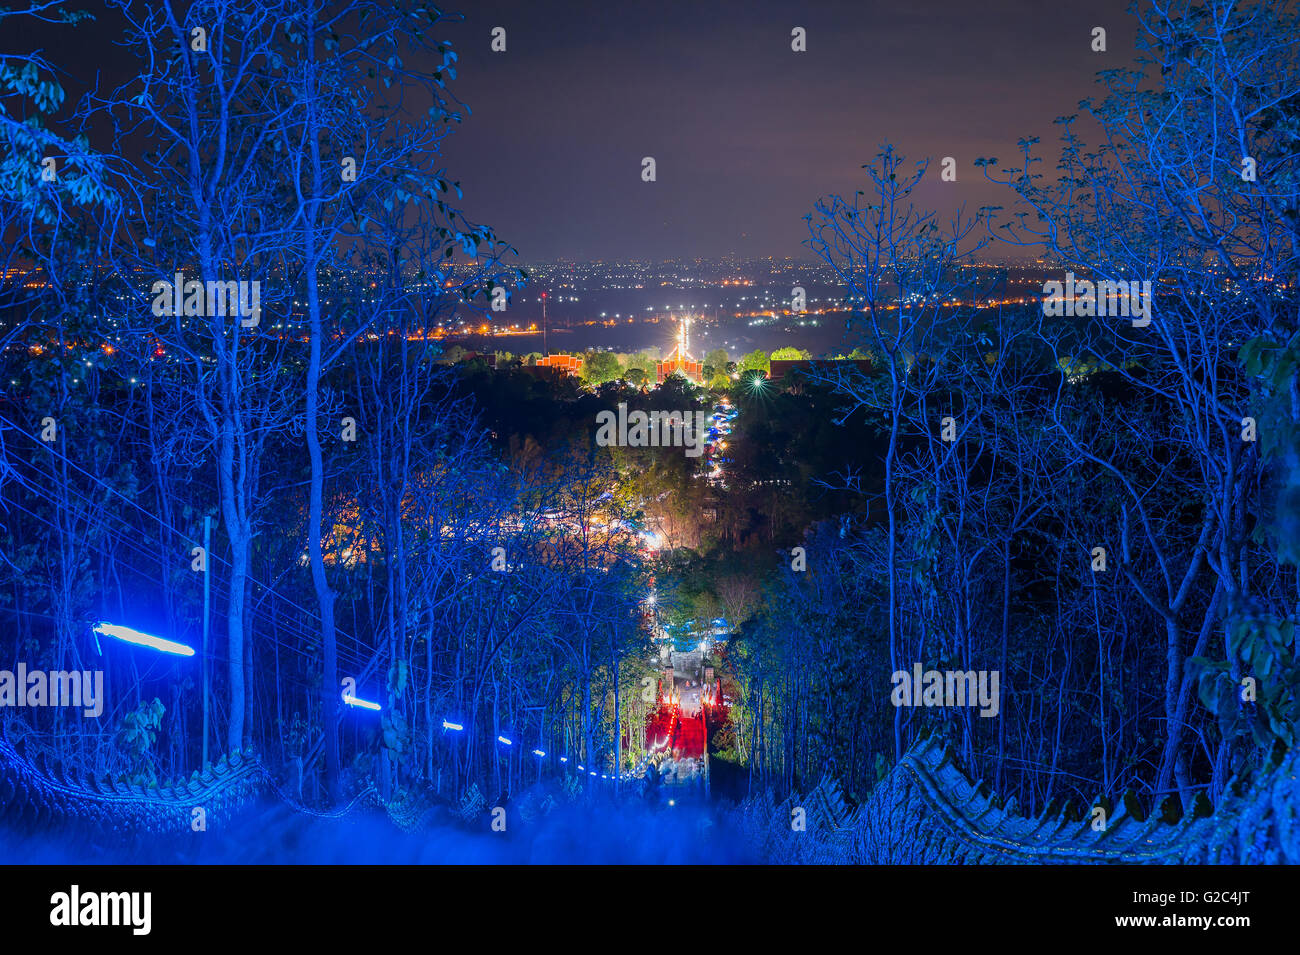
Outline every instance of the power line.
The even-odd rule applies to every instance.
[[[99,522],[98,526],[108,531],[118,547],[132,552],[148,561],[157,561],[160,575],[165,575],[168,568],[160,555],[139,545],[131,538],[121,533],[116,533],[105,522]],[[291,615],[278,608],[272,603],[269,615],[273,621],[276,615],[289,623],[285,628],[309,641],[316,639],[316,635],[302,628]],[[7,501],[43,523],[61,533],[63,529],[25,507],[13,498],[6,498]],[[216,584],[217,595],[229,601],[230,597],[229,585],[218,577]],[[64,490],[93,507],[94,503],[74,489],[65,486]],[[113,554],[101,547],[94,547],[102,556],[113,558]],[[52,502],[57,506],[58,502]]]
[[[33,511],[13,498],[7,496],[5,503],[21,511],[57,533],[63,533],[63,529],[50,519]],[[263,634],[258,638],[265,639],[288,650],[299,654],[314,662],[317,657],[303,648]],[[288,615],[281,613],[282,618],[290,623],[284,628],[302,639],[314,641],[319,638],[302,628]],[[363,657],[355,650],[340,647],[340,655],[344,662],[355,667],[364,667]],[[142,554],[146,557],[161,561],[159,556],[120,537],[114,537],[118,546]],[[112,559],[115,555],[103,546],[83,536],[82,545],[98,552],[103,557]],[[228,603],[230,594],[228,585],[223,585],[218,577],[217,590],[218,597],[224,596]],[[160,565],[164,571],[166,566]]]
[[[198,546],[199,542],[165,523],[160,516],[147,511],[136,502],[77,464],[48,442],[41,441],[0,414],[0,422],[38,445],[104,489],[155,521],[167,532],[185,542]],[[319,614],[299,605],[254,577],[250,572],[244,576],[251,583],[257,585],[289,606],[316,620],[320,620]],[[354,643],[359,649],[374,652],[374,648],[368,646],[336,625],[335,632]],[[215,559],[229,568],[234,569],[229,562],[218,555],[208,554],[206,559]],[[58,504],[47,495],[42,495],[52,503]],[[93,501],[82,498],[93,505]],[[51,475],[52,480],[58,479]]]

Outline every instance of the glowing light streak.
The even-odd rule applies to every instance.
[[[184,644],[147,634],[129,627],[103,622],[93,625],[92,630],[96,634],[114,638],[129,643],[176,655],[188,657],[196,655],[194,649]]]

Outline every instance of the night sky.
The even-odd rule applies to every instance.
[[[460,53],[462,70],[453,89],[474,111],[447,147],[448,168],[465,186],[467,212],[494,226],[525,260],[791,256],[807,257],[805,216],[819,196],[856,191],[880,143],[889,140],[908,158],[934,157],[919,204],[942,212],[1010,202],[1005,191],[985,185],[971,161],[982,155],[1012,161],[1019,137],[1039,135],[1052,154],[1040,171],[1053,172],[1058,116],[1075,112],[1079,99],[1097,94],[1096,71],[1131,63],[1135,30],[1124,0],[1041,0],[802,3],[758,2],[551,3],[481,1],[444,32]],[[958,159],[958,184],[938,182],[937,159],[948,154]],[[1107,27],[1108,53],[1090,51],[1092,27]],[[657,159],[657,183],[640,181],[642,156]],[[807,53],[790,51],[792,27],[807,28]],[[490,52],[492,27],[507,29],[507,52]]]
[[[1008,192],[985,184],[972,161],[982,155],[1013,162],[1019,137],[1040,136],[1046,160],[1038,169],[1051,175],[1056,159],[1057,117],[1075,112],[1080,98],[1097,95],[1096,72],[1132,63],[1134,22],[1125,12],[1128,0],[941,0],[786,3],[763,0],[552,3],[535,0],[447,0],[442,9],[464,13],[442,24],[437,39],[449,40],[460,55],[460,72],[451,89],[473,112],[445,144],[446,170],[465,187],[464,211],[516,246],[523,261],[810,256],[803,219],[819,197],[861,189],[866,174],[861,169],[888,140],[908,159],[931,157],[935,164],[917,198],[919,205],[950,216],[961,205],[1010,204]],[[71,94],[100,76],[121,81],[134,61],[105,40],[116,35],[117,18],[97,11],[98,23],[74,29],[21,25],[0,39],[0,49],[42,47],[71,73],[62,78]],[[949,154],[958,160],[958,183],[939,182],[937,162]],[[1107,27],[1108,52],[1090,51],[1092,27]],[[807,53],[791,51],[791,29],[807,28]],[[507,52],[490,51],[492,28],[507,29]],[[657,160],[657,182],[641,181],[641,159]]]

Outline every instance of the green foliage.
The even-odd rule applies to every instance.
[[[921,482],[911,490],[909,497],[916,506],[917,514],[914,525],[909,531],[913,541],[914,558],[906,563],[911,582],[921,592],[933,599],[938,596],[936,573],[939,567],[941,547],[943,543],[942,534],[941,515],[936,508],[933,500],[936,496],[934,483],[927,480]]]
[[[788,346],[773,351],[770,356],[770,360],[809,360],[812,354],[806,350]]]
[[[1064,356],[1058,359],[1058,367],[1064,374],[1073,379],[1092,375],[1100,371],[1115,371],[1113,366],[1093,356]]]
[[[1270,513],[1257,531],[1256,538],[1267,532],[1275,539],[1279,560],[1300,567],[1300,422],[1297,418],[1294,395],[1300,359],[1300,332],[1283,344],[1268,336],[1257,336],[1246,341],[1239,350],[1237,358],[1246,374],[1255,379],[1257,384],[1255,407],[1261,458],[1273,468],[1273,494]]]
[[[656,368],[655,359],[651,358],[645,351],[635,353],[620,353],[616,356],[624,368],[630,370],[634,368],[640,368],[653,378]]]
[[[756,350],[743,356],[737,364],[737,369],[743,376],[745,372],[760,371],[765,375],[770,374],[770,356],[762,350]]]
[[[281,731],[282,737],[286,751],[292,756],[301,757],[305,756],[310,742],[310,728],[302,717],[300,713],[295,711],[291,719],[286,722],[282,719],[277,721]]]
[[[891,767],[890,763],[883,753],[877,752],[874,757],[873,767],[875,776],[875,781],[879,783],[885,780],[889,774]]]
[[[389,670],[388,677],[388,691],[390,698],[400,697],[408,685],[409,677],[409,664],[404,660],[398,660],[393,663]]]
[[[43,113],[51,113],[61,105],[65,97],[64,89],[55,81],[42,79],[36,64],[30,60],[25,61],[7,58],[0,62],[0,91],[28,97],[34,102],[37,109]]]
[[[709,351],[705,356],[702,363],[702,376],[705,381],[710,383],[710,387],[715,387],[712,383],[720,378],[725,379],[729,360],[729,356],[725,349],[720,348]]]
[[[392,755],[396,761],[403,762],[408,758],[411,751],[410,727],[401,712],[394,710],[388,710],[381,715],[381,728],[383,745]]]
[[[1279,741],[1290,747],[1295,745],[1297,721],[1300,717],[1300,663],[1294,658],[1295,623],[1254,609],[1228,616],[1228,660],[1218,662],[1195,657],[1187,664],[1197,676],[1199,700],[1217,717],[1224,740],[1249,740],[1264,749]],[[1254,700],[1248,700],[1244,686],[1233,677],[1234,662],[1243,678],[1254,679]]]
[[[611,352],[595,351],[587,353],[584,357],[582,376],[583,380],[590,386],[597,386],[623,377],[623,368],[617,356]]]
[[[44,122],[64,104],[66,93],[54,75],[54,68],[38,54],[32,55],[0,55],[0,200],[10,203],[48,226],[60,219],[60,206],[87,206],[112,203],[113,195],[106,185],[102,158],[91,150],[85,137],[64,138],[52,132]],[[94,18],[81,11],[60,10],[55,3],[40,16],[72,25]],[[57,179],[51,182],[44,181],[42,161],[50,157],[56,161]],[[24,12],[0,8],[0,21]]]
[[[712,751],[716,757],[740,764],[743,754],[739,751],[737,734],[734,722],[728,722],[714,732],[712,739]]]
[[[157,697],[150,703],[141,702],[135,709],[124,716],[116,731],[115,744],[128,761],[128,778],[132,783],[142,785],[156,785],[157,777],[153,765],[153,749],[165,710],[164,706]]]

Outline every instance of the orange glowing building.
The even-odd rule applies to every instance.
[[[580,376],[583,368],[583,357],[557,354],[549,355],[539,359],[536,364],[541,367],[554,368],[573,376]]]
[[[689,354],[689,318],[683,318],[679,326],[676,343],[672,351],[662,360],[656,363],[657,382],[661,384],[672,374],[680,374],[695,383],[700,384],[703,378],[703,363],[696,360]]]

